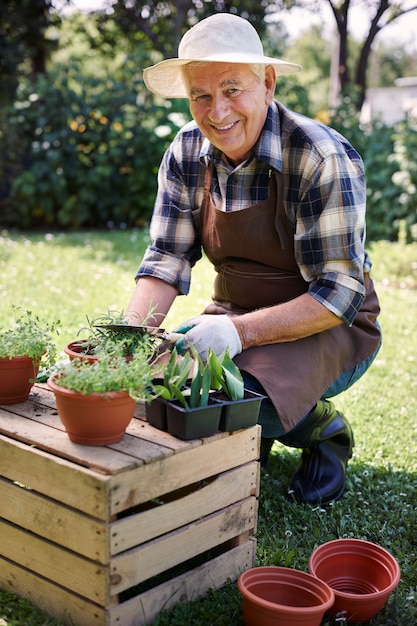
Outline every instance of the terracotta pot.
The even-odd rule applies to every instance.
[[[92,363],[97,360],[97,356],[86,353],[86,348],[78,344],[88,342],[82,339],[71,342],[64,347],[64,352],[68,355],[70,360],[77,358],[81,359],[85,359]]]
[[[18,356],[11,359],[7,358],[0,358],[0,404],[12,404],[22,402],[26,400],[34,383],[29,381],[36,379],[39,369],[39,361],[32,361],[32,359],[26,356]]]
[[[245,626],[319,626],[326,611],[332,606],[334,599],[333,591],[323,582],[307,573],[290,568],[270,566],[252,568],[241,574],[238,580],[238,589],[242,595]]]
[[[71,342],[64,347],[64,352],[68,355],[70,360],[77,358],[83,360],[87,360],[90,364],[97,360],[98,358],[97,354],[88,354],[89,349],[88,348],[89,345],[86,340],[81,340]],[[133,358],[131,355],[124,357],[126,361],[131,361]],[[88,345],[84,346],[79,345],[81,343],[85,343]]]
[[[398,563],[388,551],[376,544],[367,541],[356,539],[338,539],[319,546],[310,556],[308,567],[311,574],[324,581],[333,589],[335,596],[335,602],[329,613],[357,622],[367,622],[375,616],[383,607],[392,591],[398,586],[400,579],[400,569]]]
[[[71,441],[82,444],[95,446],[112,444],[121,440],[127,427],[133,416],[136,404],[126,391],[110,392],[103,394],[96,393],[85,395],[59,386],[59,372],[48,379],[48,385],[55,394],[57,411]]]

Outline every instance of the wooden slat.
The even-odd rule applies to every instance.
[[[136,458],[102,446],[85,446],[71,442],[65,432],[26,418],[26,416],[6,415],[4,411],[0,408],[0,433],[11,438],[51,453],[58,457],[66,459],[106,474],[115,473],[143,464],[140,458]]]
[[[239,574],[255,565],[256,541],[252,539],[245,544],[230,550],[210,561],[192,570],[154,588],[123,603],[110,606],[107,610],[66,590],[43,578],[0,557],[0,587],[26,598],[34,605],[61,621],[67,626],[141,626],[149,626],[163,609],[171,609],[179,602],[191,601],[206,594],[210,588],[218,589],[229,580],[236,580]]]
[[[209,589],[217,589],[223,586],[228,580],[234,581],[244,571],[255,565],[256,547],[256,541],[252,538],[244,545],[234,548],[203,565],[180,576],[110,609],[109,614],[109,620],[107,626],[148,626],[153,623],[162,610],[172,609],[179,602],[185,602],[194,600],[205,595]]]
[[[194,491],[176,499],[151,509],[134,514],[111,523],[110,538],[110,546],[111,554],[114,555],[174,530],[250,496],[258,496],[259,472],[259,463],[254,461],[244,466],[229,471],[218,476],[212,481],[208,482]]]
[[[85,468],[81,471],[79,466],[60,458],[0,435],[0,471],[4,477],[12,481],[17,481],[36,491],[62,502],[96,518],[106,521],[110,518],[108,492],[110,485],[110,477]]]
[[[259,458],[260,434],[260,426],[255,426],[215,440],[208,439],[209,445],[204,444],[191,449],[184,449],[171,456],[113,476],[111,480],[110,499],[111,512],[115,514],[181,488],[182,487],[243,465]]]
[[[78,556],[36,536],[22,530],[0,519],[0,532],[3,557],[61,586],[103,606],[108,603],[108,596],[106,592],[108,588],[108,568]]]
[[[58,502],[40,495],[32,491],[0,478],[0,489],[1,517],[18,526],[88,558],[106,564],[110,561],[109,538],[109,525],[81,513]]]
[[[35,606],[44,611],[49,615],[58,619],[67,626],[107,626],[106,611],[105,609],[72,593],[37,575],[8,561],[0,556],[0,587],[27,599]],[[124,624],[119,622],[118,626]]]
[[[114,595],[156,575],[189,559],[256,527],[257,513],[257,501],[255,497],[250,497],[202,519],[124,553],[113,558],[110,567],[110,594]]]

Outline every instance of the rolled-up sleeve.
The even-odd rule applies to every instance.
[[[290,176],[291,186],[289,193],[292,199],[295,216],[295,256],[304,279],[309,283],[309,294],[351,326],[365,299],[364,274],[365,253],[364,249],[365,227],[366,189],[363,165],[359,156],[348,143],[344,145],[344,150],[330,150],[330,154],[323,156],[325,146],[319,143],[317,150],[298,152],[298,156],[304,161],[297,173]]]

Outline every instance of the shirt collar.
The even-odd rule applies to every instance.
[[[275,100],[274,103],[269,106],[265,123],[259,138],[255,146],[253,154],[248,163],[253,159],[257,159],[266,163],[273,169],[282,172],[282,153],[280,133],[280,120],[278,104]],[[207,138],[205,138],[200,151],[199,160],[207,166],[210,160],[217,164],[224,161],[222,160],[223,153],[211,144]]]

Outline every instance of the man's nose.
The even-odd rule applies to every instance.
[[[209,116],[212,121],[218,122],[223,120],[228,113],[230,105],[227,96],[226,98],[223,94],[219,94],[212,97]]]

